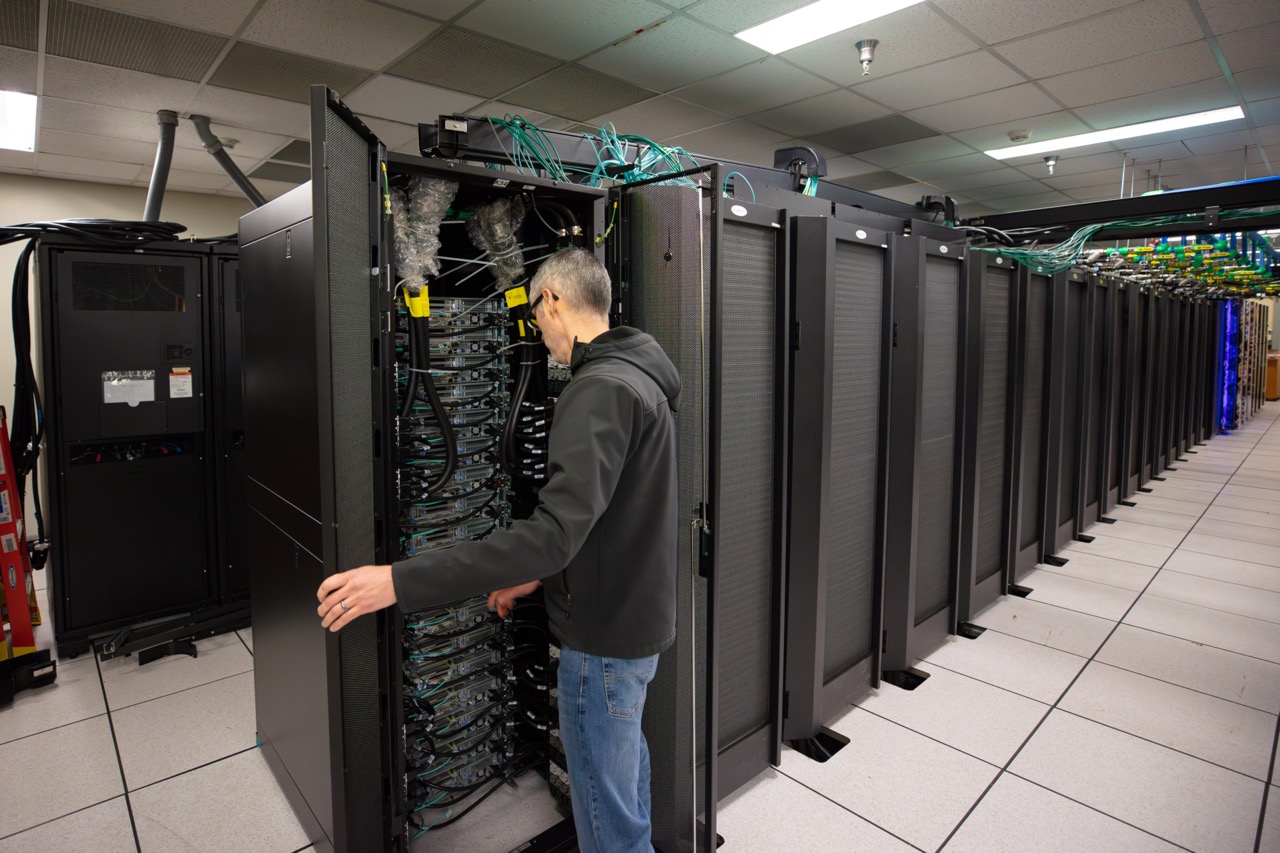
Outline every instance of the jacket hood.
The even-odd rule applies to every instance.
[[[672,412],[678,411],[681,384],[678,372],[661,347],[652,336],[637,329],[623,326],[608,330],[587,344],[575,339],[569,368],[575,373],[584,363],[606,359],[618,359],[629,363],[650,377],[666,397]]]

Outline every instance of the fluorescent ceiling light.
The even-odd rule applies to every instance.
[[[881,17],[916,4],[923,0],[818,0],[818,1],[738,33],[737,37],[771,53],[776,54]]]
[[[1226,108],[1119,127],[1046,141],[1023,144],[985,151],[988,156],[998,160],[1041,154],[1101,143],[1166,132],[1245,118],[1241,106]]]
[[[25,151],[34,151],[36,121],[36,95],[7,91],[0,91],[0,149],[11,149]]]

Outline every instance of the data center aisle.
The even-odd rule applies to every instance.
[[[1280,698],[1280,506],[1280,407],[1271,405],[1235,434],[1217,437],[1114,515],[1117,524],[1094,526],[1092,544],[1073,543],[1065,567],[1043,567],[1029,577],[1030,596],[1000,600],[975,620],[989,629],[976,640],[955,638],[919,666],[931,677],[913,693],[886,686],[832,724],[853,742],[827,764],[817,764],[788,750],[779,771],[769,771],[722,804],[719,818],[725,853],[764,851],[1041,851],[1280,851],[1280,792],[1271,786],[1263,822],[1264,791],[1275,778],[1275,746]],[[0,764],[7,772],[0,794],[0,851],[241,851],[285,853],[308,849],[303,835],[254,745],[251,631],[201,641],[199,658],[174,657],[140,668],[131,659],[100,664],[88,657],[61,663],[57,685],[19,695],[14,707],[0,714]],[[38,630],[41,647],[53,646],[48,625]]]
[[[771,771],[722,803],[718,825],[729,851],[1009,851],[1280,851],[1280,793],[1275,754],[1280,691],[1280,412],[1273,404],[1232,435],[1216,437],[1115,513],[1116,524],[1091,527],[1092,543],[1071,543],[1063,567],[1042,566],[1024,582],[1033,589],[1027,598],[1005,597],[974,619],[988,630],[975,640],[952,638],[918,667],[931,677],[912,693],[886,685],[831,724],[852,742],[825,765],[788,750],[779,771]]]

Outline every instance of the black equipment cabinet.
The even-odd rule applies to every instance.
[[[1046,441],[1049,459],[1045,484],[1045,516],[1042,555],[1054,555],[1075,537],[1077,530],[1077,499],[1083,490],[1079,466],[1085,434],[1084,418],[1088,403],[1083,399],[1087,376],[1085,368],[1088,284],[1083,273],[1073,270],[1053,276],[1052,315],[1048,357],[1049,377]]]
[[[893,325],[889,426],[882,670],[903,671],[936,648],[955,627],[959,520],[961,503],[960,448],[962,444],[966,301],[963,247],[926,238],[892,236]]]
[[[1019,347],[1014,382],[1018,391],[1017,414],[1017,444],[1013,456],[1017,496],[1012,527],[1013,556],[1009,583],[1016,583],[1040,562],[1044,554],[1046,493],[1048,489],[1049,457],[1047,440],[1050,392],[1050,303],[1054,288],[1052,277],[1030,272],[1025,266],[1018,269],[1019,308],[1017,320]]]
[[[653,334],[681,373],[682,395],[676,418],[682,523],[687,534],[678,551],[679,605],[682,615],[675,649],[664,654],[647,702],[644,723],[655,767],[652,790],[655,847],[667,852],[688,845],[688,828],[697,822],[696,849],[714,850],[714,804],[781,758],[782,597],[787,437],[789,311],[784,284],[787,236],[780,210],[722,196],[723,169],[714,166],[611,190],[619,202],[620,241],[612,260],[628,323]],[[677,769],[659,778],[658,765]]]
[[[75,655],[89,650],[94,638],[149,620],[190,612],[216,603],[223,590],[216,577],[214,480],[207,427],[211,353],[207,339],[208,245],[159,242],[117,251],[63,239],[45,238],[39,248],[47,441],[51,608],[59,655]]]
[[[839,221],[826,216],[792,217],[791,292],[797,336],[793,351],[787,579],[787,631],[783,736],[788,741],[813,739],[840,710],[879,683],[887,447],[888,443],[889,363],[893,337],[889,234],[872,226]]]
[[[1116,290],[1112,281],[1092,275],[1086,285],[1084,361],[1081,374],[1082,433],[1077,478],[1080,485],[1076,499],[1078,530],[1082,531],[1097,522],[1113,507],[1118,498],[1112,491],[1115,452],[1115,423],[1121,368],[1116,358],[1115,305]]]
[[[245,499],[244,430],[244,409],[241,306],[238,248],[234,246],[215,246],[211,257],[210,292],[211,368],[217,389],[208,408],[217,485],[219,577],[225,599],[248,598],[250,586],[247,537],[248,509]]]
[[[957,623],[966,622],[1006,592],[1014,557],[1010,539],[1017,485],[1012,456],[1017,445],[1016,390],[1018,273],[1010,259],[973,251],[969,257],[966,387],[972,390],[964,398],[964,497],[962,501],[960,574],[957,591]]]

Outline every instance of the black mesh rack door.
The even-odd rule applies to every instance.
[[[1030,272],[1025,267],[1018,269],[1020,306],[1018,318],[1020,349],[1018,387],[1019,392],[1017,468],[1019,499],[1015,515],[1015,555],[1011,581],[1016,582],[1039,563],[1043,555],[1045,491],[1047,459],[1045,436],[1048,383],[1047,343],[1049,336],[1049,305],[1053,281],[1051,277]]]
[[[884,600],[884,671],[904,670],[937,647],[954,627],[957,558],[959,554],[958,439],[962,427],[963,349],[966,282],[962,267],[963,251],[958,247],[919,237],[893,239],[894,316],[896,339],[892,369],[889,428],[895,439],[889,444]]]
[[[1006,258],[971,252],[968,262],[969,333],[966,339],[969,394],[965,397],[964,461],[966,498],[962,503],[960,576],[957,601],[957,622],[966,622],[1004,593],[1008,583],[1008,568],[1011,560],[1010,515],[1016,479],[1012,477],[1015,440],[1013,412],[1014,340],[1017,289],[1014,265]]]
[[[1052,380],[1050,385],[1047,435],[1050,449],[1050,477],[1047,483],[1046,536],[1043,551],[1046,555],[1059,552],[1076,534],[1077,498],[1082,487],[1079,468],[1085,431],[1082,421],[1088,405],[1082,398],[1087,373],[1081,367],[1086,352],[1084,334],[1087,330],[1086,300],[1088,283],[1083,273],[1074,270],[1055,275],[1050,365]]]
[[[1125,295],[1117,280],[1109,277],[1100,277],[1097,284],[1102,288],[1100,297],[1104,304],[1104,353],[1102,369],[1105,384],[1106,414],[1104,420],[1104,446],[1102,452],[1103,497],[1100,512],[1103,516],[1119,504],[1123,476],[1125,411],[1124,407],[1126,382],[1125,369],[1126,360],[1123,316],[1126,309],[1124,302]]]
[[[1110,375],[1106,369],[1106,360],[1109,353],[1107,327],[1106,283],[1095,276],[1087,279],[1084,316],[1085,327],[1082,334],[1081,391],[1082,412],[1081,417],[1082,432],[1077,470],[1078,488],[1076,499],[1078,529],[1082,531],[1094,524],[1102,513],[1105,489],[1105,462],[1110,436],[1106,428],[1110,402],[1109,387]]]
[[[715,166],[620,189],[622,244],[616,272],[631,307],[627,322],[654,335],[680,371],[683,390],[677,425],[680,505],[684,534],[678,549],[677,643],[663,655],[646,704],[644,723],[651,754],[654,846],[661,851],[714,850],[716,801],[779,760],[781,701],[781,529],[786,425],[783,404],[787,398],[784,354],[787,307],[781,285],[785,245],[780,212],[723,196],[723,170]]]
[[[892,337],[887,267],[889,234],[874,228],[813,215],[791,218],[791,278],[794,315],[799,331],[792,364],[792,399],[789,534],[788,538],[786,708],[782,734],[789,742],[811,739],[844,707],[878,682],[881,573],[882,569],[888,365]]]

